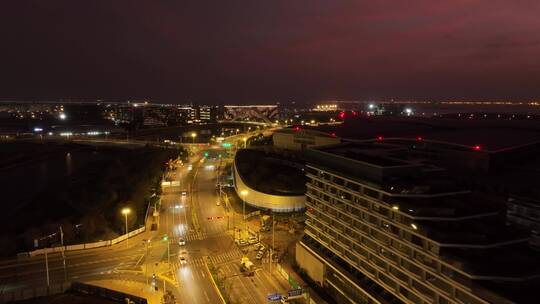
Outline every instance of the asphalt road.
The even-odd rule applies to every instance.
[[[121,276],[151,282],[152,273],[158,275],[157,285],[162,286],[162,275],[171,278],[166,288],[173,291],[177,299],[177,303],[221,303],[220,297],[210,277],[207,265],[215,265],[219,270],[220,277],[224,280],[227,292],[235,303],[267,303],[266,296],[270,293],[287,290],[285,285],[264,269],[257,269],[254,277],[245,277],[238,272],[243,253],[233,242],[232,231],[228,229],[228,219],[232,228],[232,220],[228,218],[223,205],[217,205],[218,198],[216,188],[217,169],[220,163],[220,159],[207,159],[202,156],[205,151],[199,151],[183,166],[176,170],[174,179],[180,181],[180,187],[168,187],[163,189],[158,231],[145,232],[130,239],[128,248],[125,242],[108,247],[77,251],[66,252],[66,269],[64,273],[63,260],[61,253],[48,254],[49,280],[51,285],[58,285],[66,281],[76,281],[114,279]],[[27,290],[46,287],[45,255],[31,257],[20,257],[9,260],[0,261],[0,294],[22,289]],[[167,254],[167,242],[162,239],[166,233],[169,237],[169,258]],[[184,256],[187,262],[184,266],[180,264],[180,256]],[[177,241],[182,238],[186,241],[186,245],[180,246]],[[188,190],[187,196],[182,196],[181,190]],[[237,216],[236,225],[241,220]]]

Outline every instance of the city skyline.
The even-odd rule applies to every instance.
[[[2,98],[24,99],[87,98],[150,99],[165,103],[198,102],[245,103],[252,102],[378,99],[533,98],[540,95],[535,83],[540,76],[540,66],[534,58],[540,48],[540,43],[535,34],[540,26],[537,17],[540,5],[533,1],[520,2],[456,1],[444,4],[422,1],[403,3],[387,1],[376,4],[364,1],[346,2],[295,2],[249,3],[235,2],[219,3],[185,2],[169,4],[114,3],[94,2],[83,5],[58,1],[46,4],[17,2],[9,4],[1,19],[5,47],[0,52],[4,70],[1,83]]]

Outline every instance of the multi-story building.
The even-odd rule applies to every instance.
[[[296,261],[309,277],[338,303],[451,303],[471,304],[482,303],[534,303],[530,290],[540,287],[540,255],[528,246],[529,235],[505,225],[505,200],[463,188],[446,174],[446,170],[426,154],[408,146],[402,141],[371,141],[360,143],[352,143],[308,149],[305,153],[309,161],[307,166],[306,223],[305,235],[296,248]],[[471,151],[473,157],[482,151]]]
[[[534,247],[540,249],[540,201],[527,198],[514,196],[508,199],[507,204],[507,219],[508,223],[527,229],[531,234],[530,244]]]

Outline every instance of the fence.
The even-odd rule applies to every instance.
[[[62,293],[66,291],[71,288],[71,283],[64,283],[60,284],[53,284],[48,288],[45,286],[38,287],[4,291],[0,293],[0,303],[6,303],[34,298]]]
[[[125,299],[129,299],[130,303],[141,304],[147,304],[147,299],[136,296],[113,290],[102,287],[86,284],[78,282],[74,282],[72,285],[72,290],[79,293],[86,294],[95,295],[115,301],[120,303],[125,301]]]
[[[128,234],[130,238],[143,232],[146,230],[146,227],[142,227],[132,231],[127,234],[122,235],[114,239],[110,240],[102,241],[98,242],[81,244],[65,246],[60,246],[35,250],[30,252],[22,253],[22,255],[26,255],[33,256],[45,254],[45,252],[49,253],[62,252],[63,250],[70,251],[88,249],[103,247],[110,246],[118,243],[127,239]]]

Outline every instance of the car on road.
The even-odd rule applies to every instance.
[[[216,203],[217,206],[220,206],[221,204],[222,203],[218,200]]]
[[[183,256],[182,255],[179,259],[180,261],[180,265],[186,265],[187,263],[187,261],[185,257]]]
[[[181,238],[178,242],[179,245],[182,246],[186,245],[186,243],[185,239]]]
[[[235,241],[238,246],[244,246],[248,245],[248,242],[244,239],[236,239],[236,241]]]
[[[257,238],[258,237],[253,236],[251,237],[249,237],[248,241],[250,245],[257,244],[259,242]]]
[[[187,190],[186,192],[185,190],[181,192],[181,196],[184,197],[188,196],[187,195]]]
[[[262,252],[258,252],[256,256],[257,261],[258,260],[261,260],[263,257],[263,253]]]

